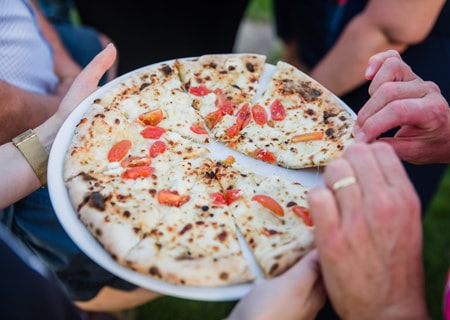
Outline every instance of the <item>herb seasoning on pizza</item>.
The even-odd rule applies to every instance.
[[[94,101],[78,124],[65,159],[64,180],[76,214],[107,252],[120,264],[151,277],[179,285],[214,287],[250,282],[256,279],[251,263],[243,253],[244,246],[252,252],[265,278],[270,278],[282,273],[312,248],[314,227],[308,212],[306,200],[307,188],[296,182],[269,175],[265,176],[254,173],[251,168],[235,161],[232,156],[219,160],[210,150],[210,142],[214,140],[249,156],[250,161],[263,161],[295,169],[324,165],[331,159],[337,157],[352,140],[351,131],[354,120],[337,99],[319,84],[291,66],[280,62],[264,89],[260,83],[265,64],[265,56],[252,54],[231,54],[227,55],[208,55],[193,59],[180,59],[143,68],[117,79],[116,84]],[[238,229],[245,241],[239,241]]]

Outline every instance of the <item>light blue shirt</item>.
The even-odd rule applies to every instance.
[[[32,92],[43,94],[52,93],[55,89],[58,82],[58,78],[54,72],[53,61],[53,52],[50,45],[41,32],[35,15],[32,7],[28,0],[0,0],[0,79],[8,82],[16,86]]]

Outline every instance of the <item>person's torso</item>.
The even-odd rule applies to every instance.
[[[27,0],[0,0],[0,79],[19,87],[37,93],[45,94],[53,92],[58,82],[58,79],[54,71],[53,62],[53,53],[51,47],[42,34],[38,25],[37,19],[30,4]]]

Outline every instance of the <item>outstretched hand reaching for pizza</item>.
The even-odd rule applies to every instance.
[[[325,301],[325,294],[319,268],[317,251],[313,250],[286,272],[280,276],[256,285],[249,294],[240,301],[227,319],[229,320],[246,319],[281,319],[285,320],[296,319],[313,319]]]
[[[421,213],[419,200],[399,160],[390,146],[385,143],[378,142],[371,145],[357,143],[349,147],[341,158],[329,164],[325,170],[324,177],[327,188],[315,188],[309,193],[308,201],[316,228],[315,235],[324,284],[327,292],[338,314],[344,319],[427,319],[424,291],[424,278],[422,262],[422,244]]]
[[[382,137],[381,140],[386,141],[393,146],[398,156],[403,160],[411,162],[424,164],[431,163],[449,163],[450,155],[444,151],[450,149],[445,147],[449,142],[448,137],[450,133],[450,110],[447,102],[441,93],[439,88],[435,83],[423,80],[415,74],[407,64],[403,62],[398,52],[391,50],[374,55],[369,61],[366,73],[366,78],[372,81],[369,90],[371,97],[359,112],[355,128],[358,140],[371,142],[383,133],[400,126],[394,137]]]

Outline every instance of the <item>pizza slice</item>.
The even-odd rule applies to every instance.
[[[217,169],[215,174],[221,185],[225,202],[234,217],[236,225],[243,235],[250,249],[263,272],[266,278],[271,278],[282,273],[313,248],[313,227],[306,201],[307,188],[298,183],[274,176],[266,177],[258,175],[236,163],[227,164],[223,163]]]
[[[127,253],[125,264],[129,267],[140,272],[171,283],[186,285],[203,286],[219,286],[230,285],[252,281],[256,277],[251,271],[249,263],[243,255],[241,247],[237,237],[233,218],[228,207],[215,204],[215,194],[221,191],[220,187],[213,173],[215,164],[208,158],[197,158],[179,162],[170,169],[164,176],[166,187],[157,191],[158,206],[161,217],[158,221],[135,247]]]
[[[231,114],[239,107],[241,103],[252,101],[258,90],[260,78],[265,66],[265,56],[256,54],[218,54],[214,55],[206,55],[193,59],[176,60],[175,66],[178,71],[179,76],[186,90],[193,98],[193,105],[194,109],[198,110],[204,119],[207,127],[211,128],[224,116]]]
[[[352,130],[354,123],[352,116],[339,100],[330,92],[317,82],[296,68],[284,62],[278,62],[276,69],[262,95],[253,105],[243,105],[234,113],[224,118],[211,129],[213,139],[225,143],[231,148],[258,159],[285,167],[298,169],[326,165],[330,160],[339,156],[346,146],[353,142]]]

